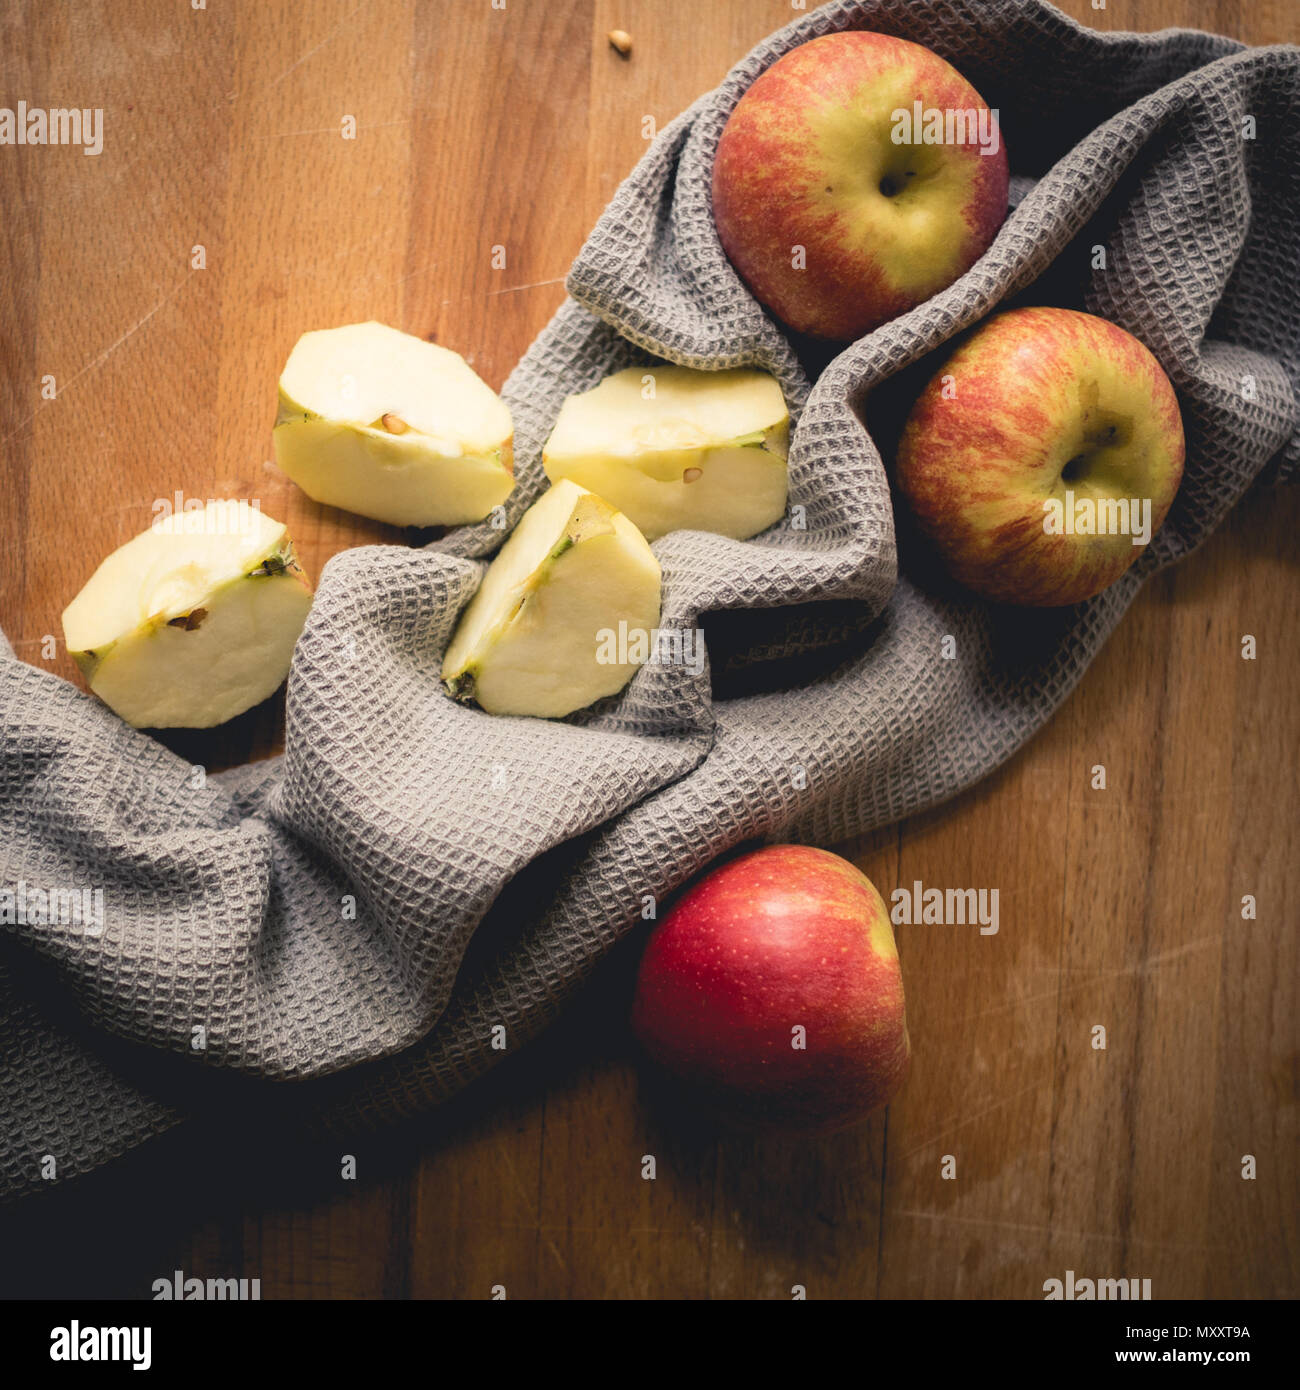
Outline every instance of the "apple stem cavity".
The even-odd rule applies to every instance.
[[[888,174],[882,177],[879,184],[879,190],[882,195],[888,198],[896,197],[906,190],[907,182],[915,176],[915,171],[907,170],[898,176]]]

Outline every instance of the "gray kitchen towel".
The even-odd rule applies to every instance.
[[[343,1135],[434,1106],[536,1036],[644,911],[721,853],[748,839],[799,839],[828,845],[937,803],[980,778],[1018,749],[1063,702],[1146,578],[1199,545],[1258,476],[1291,477],[1300,461],[1300,53],[1177,30],[1148,36],[1090,33],[1037,0],[863,0],[829,5],[776,33],[660,135],[611,203],[571,270],[568,299],[505,384],[515,421],[519,480],[511,520],[544,488],[539,451],[563,399],[625,364],[662,359],[708,368],[750,364],[775,372],[796,412],[788,519],[750,542],[679,532],[655,543],[664,574],[664,625],[705,632],[708,664],[645,666],[622,695],[562,722],[492,717],[446,699],[438,682],[441,651],[501,532],[468,526],[425,548],[359,547],[328,563],[289,678],[284,756],[211,778],[68,683],[0,654],[0,883],[14,892],[91,890],[78,921],[45,922],[33,895],[0,949],[0,1183],[10,1196],[88,1170],[195,1112],[262,1106]],[[1012,167],[1012,211],[990,251],[955,285],[834,356],[788,340],[746,292],[721,251],[710,217],[710,169],[721,126],[743,90],[778,56],[809,37],[858,26],[922,41],[955,64],[999,113]],[[1040,612],[985,605],[938,577],[890,500],[889,439],[943,344],[1004,302],[1053,302],[1102,314],[1139,336],[1159,358],[1177,388],[1189,441],[1185,480],[1164,527],[1116,586],[1076,609]]]

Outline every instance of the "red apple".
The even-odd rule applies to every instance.
[[[848,861],[821,849],[789,844],[760,849],[717,868],[689,890],[652,932],[640,964],[632,1016],[633,1028],[649,1057],[685,1084],[689,1094],[747,1128],[826,1133],[854,1124],[893,1098],[904,1078],[910,1057],[899,959],[887,908],[871,882]]]
[[[740,99],[721,134],[713,172],[713,212],[722,246],[756,298],[794,330],[829,339],[853,339],[922,302],[961,276],[987,250],[1007,212],[1008,164],[994,113],[955,68],[923,46],[878,33],[853,31],[820,37],[791,50],[764,72]]]
[[[956,579],[973,591],[998,601],[1046,607],[1079,603],[1109,586],[1129,567],[1164,520],[1181,480],[1186,445],[1175,390],[1153,355],[1140,341],[1111,322],[1083,313],[1051,306],[1009,310],[981,324],[944,363],[911,410],[897,451],[897,485]]]

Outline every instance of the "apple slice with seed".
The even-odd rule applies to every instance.
[[[442,676],[449,693],[461,700],[473,699],[488,713],[561,717],[623,689],[641,663],[603,661],[610,647],[607,636],[625,623],[629,632],[652,633],[660,617],[661,570],[644,537],[627,518],[604,500],[567,479],[556,484],[529,508],[489,568],[473,600],[463,614],[443,661]]]
[[[216,501],[199,510],[176,512],[110,554],[62,614],[66,644],[94,693],[135,727],[210,727],[225,722],[268,697],[287,676],[295,643],[312,604],[312,589],[294,556],[287,528],[243,501]]]
[[[483,520],[513,489],[512,422],[509,409],[457,353],[374,321],[303,334],[291,354],[279,382],[279,411],[273,434],[276,463],[315,501],[396,525],[454,525]]]
[[[782,517],[787,499],[788,410],[778,383],[770,375],[746,368],[709,372],[677,366],[632,367],[609,376],[592,390],[566,399],[543,453],[544,466],[551,480],[570,479],[610,500],[652,541],[676,529],[696,529],[746,540]]]

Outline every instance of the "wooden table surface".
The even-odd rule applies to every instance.
[[[358,1178],[341,1181],[337,1152],[269,1153],[244,1140],[191,1131],[3,1217],[4,1291],[144,1296],[162,1274],[260,1277],[262,1297],[513,1297],[775,1297],[984,1297],[1041,1298],[1044,1280],[1065,1275],[1151,1278],[1155,1298],[1297,1295],[1297,777],[1297,496],[1252,495],[1198,555],[1148,585],[1077,691],[1038,739],[972,793],[845,848],[878,885],[981,882],[996,862],[1008,928],[988,939],[959,928],[899,932],[916,1061],[901,1099],[861,1130],[814,1143],[709,1139],[669,1123],[645,1098],[624,1031],[627,973],[617,959],[554,1035],[444,1114],[357,1146]],[[72,662],[43,642],[98,559],[147,525],[156,497],[254,496],[289,525],[311,574],[342,548],[405,535],[308,501],[269,462],[276,375],[300,331],[374,316],[457,349],[496,388],[562,299],[565,270],[616,186],[644,151],[643,118],[662,126],[793,12],[789,0],[416,0],[108,3],[20,0],[0,10],[0,102],[105,107],[105,151],[1,150],[0,623],[23,659],[73,677]],[[1300,14],[1293,0],[1068,0],[1062,8],[1097,28],[1206,27],[1256,44],[1296,40]],[[276,748],[280,716],[271,708],[235,724],[213,756],[234,763]],[[628,61],[605,42],[615,26],[634,37]],[[1109,790],[1091,791],[1089,768],[1107,765]],[[658,1179],[641,1180],[641,1155],[658,1156]],[[1257,637],[1258,659],[1240,657],[1245,633]]]

